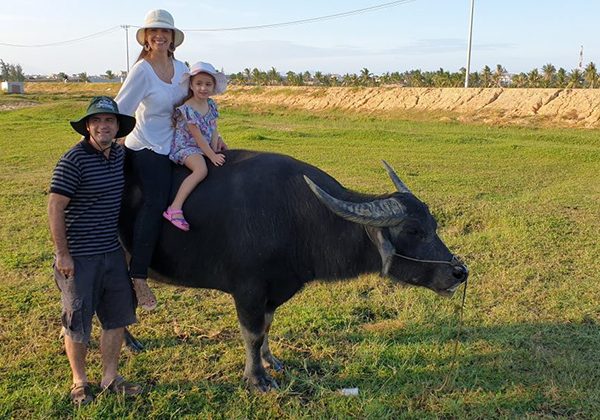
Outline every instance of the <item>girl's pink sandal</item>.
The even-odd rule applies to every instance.
[[[189,231],[190,228],[189,225],[185,219],[182,210],[173,210],[170,208],[163,212],[163,217],[170,221],[173,225],[181,230],[185,231]],[[179,215],[181,217],[175,217]]]

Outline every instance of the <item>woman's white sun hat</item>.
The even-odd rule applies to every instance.
[[[190,78],[195,75],[201,73],[206,73],[212,75],[215,79],[216,84],[214,93],[219,94],[225,92],[227,85],[227,78],[223,72],[220,72],[215,69],[214,66],[209,63],[203,62],[196,62],[190,67],[190,71],[188,77]]]
[[[174,31],[174,37],[173,42],[175,47],[181,45],[184,39],[184,33],[174,26],[174,20],[171,14],[165,10],[161,9],[156,9],[148,12],[146,15],[144,23],[137,31],[136,36],[136,40],[140,45],[144,46],[145,42],[145,29],[154,28],[159,28],[170,29]]]

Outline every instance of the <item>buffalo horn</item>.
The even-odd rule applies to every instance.
[[[386,227],[398,225],[404,219],[406,210],[404,206],[396,200],[392,198],[374,200],[369,202],[358,203],[343,201],[332,196],[323,190],[305,175],[304,179],[317,198],[333,212],[339,216],[352,222],[375,227]]]
[[[384,166],[387,171],[389,176],[400,193],[407,193],[412,194],[412,193],[407,186],[403,183],[390,165],[384,160],[382,160],[382,162]]]

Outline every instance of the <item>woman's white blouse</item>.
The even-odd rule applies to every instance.
[[[125,144],[129,149],[136,150],[149,149],[159,154],[165,155],[169,153],[174,131],[172,117],[175,105],[179,104],[188,93],[189,79],[183,76],[190,72],[185,64],[177,60],[173,60],[174,74],[170,84],[166,83],[157,76],[152,67],[146,60],[142,59],[134,65],[115,99],[122,114],[134,115],[137,121],[134,130],[126,137]]]

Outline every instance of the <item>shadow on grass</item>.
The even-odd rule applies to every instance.
[[[354,323],[347,334],[339,331],[328,334],[297,335],[294,340],[280,339],[274,327],[272,350],[284,360],[286,368],[282,373],[272,373],[282,389],[267,396],[247,391],[242,379],[244,359],[241,340],[231,327],[224,335],[210,338],[166,336],[153,338],[146,332],[133,332],[149,351],[145,354],[128,358],[144,357],[129,367],[131,379],[147,382],[148,394],[137,401],[125,402],[114,396],[103,396],[88,412],[136,415],[166,413],[190,414],[227,412],[245,415],[237,409],[249,405],[258,409],[280,405],[296,413],[304,407],[322,415],[345,412],[368,418],[371,408],[384,417],[408,411],[415,415],[460,417],[535,416],[583,417],[597,411],[600,405],[600,336],[597,325],[590,323],[527,323],[487,326],[464,326],[455,354],[456,323],[439,321],[430,325],[408,324],[403,328],[376,331],[364,329],[367,324]],[[74,414],[65,395],[67,385],[53,384],[50,390],[42,372],[21,364],[17,370],[6,371],[4,390],[11,384],[19,383],[20,387],[0,398],[9,412],[55,414],[58,418]],[[176,361],[170,362],[173,353],[186,362],[182,370],[194,369],[194,358],[189,356],[189,350],[197,347],[199,353],[217,345],[230,347],[225,361],[217,360],[193,371],[197,380],[170,380],[161,369],[155,377],[156,364],[166,363],[164,370],[177,369]],[[337,391],[343,388],[359,388],[358,397],[344,397]],[[38,408],[29,407],[27,401],[37,401]],[[66,360],[60,370],[68,371]]]
[[[320,378],[329,382],[330,388],[358,386],[380,392],[389,384],[393,387],[419,384],[441,385],[449,374],[457,374],[456,386],[467,388],[477,387],[483,390],[496,392],[505,388],[507,383],[520,383],[527,386],[548,382],[575,387],[600,381],[600,336],[597,325],[593,323],[572,324],[532,323],[491,326],[464,326],[457,342],[456,337],[457,325],[451,322],[428,326],[412,325],[393,331],[374,332],[357,329],[347,334],[335,333],[320,337],[312,336],[298,336],[293,344],[277,337],[275,325],[272,346],[286,355],[286,371],[281,377],[284,381],[293,380],[293,376],[304,378],[306,383],[312,383]],[[239,348],[242,342],[236,331],[230,330],[221,337],[171,337],[153,338],[146,336],[137,336],[147,349],[155,350],[180,346],[209,346],[216,342],[227,341]],[[339,352],[322,352],[321,347],[338,348]],[[580,373],[588,379],[578,381],[573,377]],[[243,366],[243,353],[240,353],[240,366]]]

